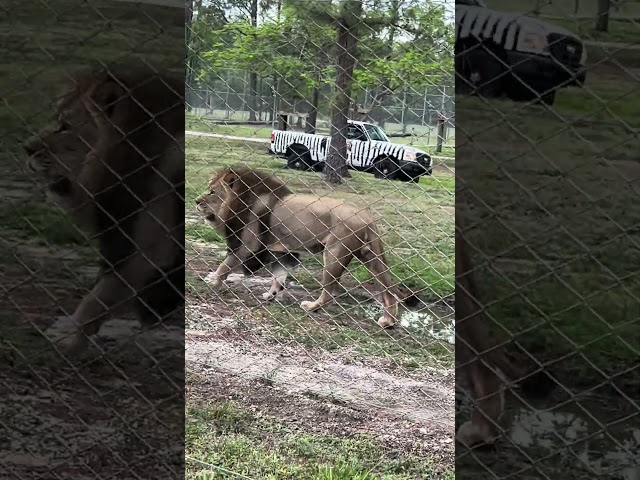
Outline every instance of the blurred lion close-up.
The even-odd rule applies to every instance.
[[[72,319],[77,329],[72,335],[58,340],[63,348],[82,347],[110,316],[133,308],[144,327],[155,324],[178,310],[184,302],[184,80],[180,75],[158,74],[149,68],[124,65],[100,68],[75,74],[69,87],[56,103],[56,120],[23,144],[28,156],[27,164],[38,182],[44,186],[48,198],[65,209],[77,224],[98,246],[101,266],[96,283],[74,311]]]
[[[485,446],[493,445],[500,436],[501,430],[500,421],[505,409],[505,389],[518,383],[526,398],[540,398],[548,395],[556,384],[545,370],[539,368],[530,361],[508,351],[490,329],[490,318],[482,306],[470,253],[470,246],[462,232],[462,222],[456,217],[455,255],[456,291],[456,385],[465,385],[469,399],[473,405],[470,419],[459,426],[455,439],[466,447]]]
[[[208,190],[196,200],[197,208],[203,216],[225,239],[228,251],[227,256],[212,277],[214,287],[225,281],[230,274],[239,271],[253,273],[266,266],[274,273],[272,288],[262,296],[269,300],[283,290],[287,276],[287,269],[296,266],[302,253],[316,254],[323,253],[322,292],[316,301],[303,301],[300,306],[306,311],[315,311],[331,302],[337,293],[341,278],[353,258],[360,260],[370,272],[373,278],[382,288],[384,313],[377,323],[384,328],[393,327],[398,321],[398,304],[403,302],[410,306],[418,303],[418,299],[392,277],[374,218],[368,210],[334,198],[295,194],[277,177],[258,170],[237,166],[219,170],[209,182]]]

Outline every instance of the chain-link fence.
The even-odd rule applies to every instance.
[[[184,336],[182,328],[184,295],[184,135],[183,10],[129,2],[64,0],[32,3],[1,1],[2,99],[0,110],[1,227],[0,308],[0,479],[143,478],[179,478],[184,469]]]
[[[453,127],[438,148],[438,126],[452,123],[453,34],[452,5],[420,1],[342,2],[239,2],[234,9],[215,2],[195,5],[189,28],[187,131],[186,149],[187,377],[187,477],[209,476],[227,478],[453,478],[454,407],[453,348],[453,275],[454,191]]]
[[[637,290],[637,197],[639,108],[640,104],[638,25],[632,10],[640,4],[624,1],[627,17],[614,16],[614,2],[488,2],[456,1],[456,89],[457,126],[456,219],[459,229],[456,239],[456,386],[459,390],[456,413],[459,446],[456,450],[456,478],[638,478],[640,470],[640,409],[638,405],[638,371],[640,347]],[[504,11],[529,7],[538,9],[538,15],[509,16]],[[501,384],[509,386],[501,405]],[[479,449],[482,444],[494,444],[494,450]]]
[[[313,126],[308,123],[309,114],[313,107],[307,99],[287,97],[291,92],[278,93],[272,84],[260,85],[255,102],[256,108],[254,116],[250,110],[251,96],[248,92],[247,71],[241,71],[240,85],[236,85],[229,74],[223,70],[219,73],[225,79],[204,89],[190,88],[187,95],[190,99],[189,114],[210,125],[262,125],[272,127],[278,126],[278,111],[294,112],[294,126],[301,132],[313,127],[320,133],[329,134],[331,125],[331,114],[329,101],[318,105],[316,118]],[[440,142],[452,147],[455,141],[454,103],[453,99],[454,87],[445,85],[424,86],[424,91],[416,92],[411,86],[380,99],[375,91],[365,90],[352,94],[355,107],[349,111],[351,120],[373,121],[387,132],[390,137],[410,137],[412,143],[419,143],[433,148]],[[331,94],[331,87],[325,84],[318,93],[318,98],[328,99]],[[445,122],[444,128],[438,129],[444,116]]]

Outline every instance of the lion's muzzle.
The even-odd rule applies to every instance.
[[[44,143],[41,138],[35,136],[30,138],[22,144],[22,147],[28,156],[35,156],[42,153],[47,149]]]
[[[40,170],[38,167],[40,163],[40,158],[45,154],[47,150],[45,145],[43,141],[38,137],[32,137],[22,144],[22,147],[28,157],[26,163],[28,169],[37,174]]]
[[[195,200],[197,210],[201,213],[206,220],[211,223],[216,223],[216,217],[213,210],[207,202],[206,197],[200,197]]]

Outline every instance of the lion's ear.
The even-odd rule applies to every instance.
[[[94,86],[84,98],[84,102],[89,112],[96,118],[101,118],[112,119],[117,111],[123,104],[122,99],[128,94],[116,79],[110,77],[104,81]]]
[[[224,184],[228,189],[237,193],[240,184],[238,175],[232,172],[230,172],[225,176],[224,180]]]

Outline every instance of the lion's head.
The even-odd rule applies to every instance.
[[[49,193],[60,195],[70,195],[75,181],[86,164],[96,160],[94,152],[99,149],[103,155],[105,150],[118,143],[134,145],[128,150],[143,151],[141,163],[159,157],[167,148],[167,144],[175,142],[176,125],[183,131],[184,117],[182,96],[183,90],[183,78],[178,75],[159,74],[151,67],[114,64],[106,67],[78,72],[71,80],[70,86],[58,100],[55,110],[55,119],[22,145],[28,156],[27,165],[48,187]]]
[[[232,219],[238,220],[247,216],[248,212],[258,197],[265,195],[274,198],[282,198],[292,193],[281,180],[271,174],[246,167],[241,165],[230,167],[224,168],[215,173],[208,183],[208,190],[195,201],[197,208],[209,223],[218,226]]]
[[[224,192],[214,177],[208,184],[208,190],[196,199],[195,202],[198,212],[199,211],[206,221],[216,227],[219,225],[218,220],[218,213],[222,207],[225,201],[225,196]]]
[[[91,151],[91,146],[96,141],[97,133],[96,125],[82,100],[79,96],[69,92],[59,98],[56,106],[55,119],[22,145],[28,155],[27,166],[36,175],[37,179],[47,186],[47,193],[56,200],[60,200],[70,196],[74,187],[74,181],[81,170],[87,156]]]

